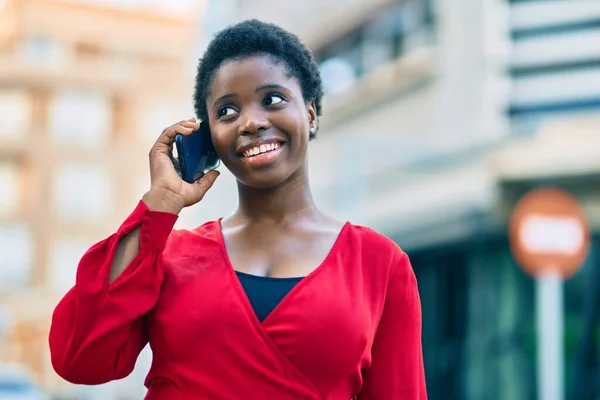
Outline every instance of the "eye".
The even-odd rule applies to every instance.
[[[265,97],[264,103],[266,107],[281,103],[285,101],[284,97],[278,94],[270,94]]]
[[[229,106],[224,106],[220,108],[217,113],[217,117],[218,119],[229,116],[233,115],[237,112],[233,107]]]

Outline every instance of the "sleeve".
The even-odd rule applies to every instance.
[[[49,342],[52,366],[59,375],[70,383],[95,385],[126,377],[132,372],[139,354],[147,343],[146,319],[148,312],[156,305],[163,279],[163,268],[162,253],[170,233],[177,219],[177,214],[150,211],[141,200],[133,213],[127,218],[116,233],[91,247],[81,259],[77,271],[75,285],[61,300],[54,311],[50,327]],[[140,225],[140,247],[136,256],[119,277],[109,285],[110,268],[120,239]]]
[[[392,272],[388,285],[383,312],[379,322],[372,348],[372,362],[370,368],[364,373],[363,387],[357,400],[426,400],[427,396],[421,343],[422,321],[420,299],[415,275],[407,255],[403,252],[401,258]]]

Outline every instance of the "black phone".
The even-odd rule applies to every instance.
[[[188,135],[177,134],[175,138],[175,142],[181,177],[185,181],[192,184],[202,177],[205,173],[218,167],[220,163],[219,158],[214,148],[211,137],[210,130],[207,123],[201,122],[199,129]]]

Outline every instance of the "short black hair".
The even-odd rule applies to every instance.
[[[298,79],[301,87],[303,97],[305,101],[314,101],[317,115],[321,116],[323,90],[320,72],[311,52],[300,40],[297,36],[274,24],[252,19],[232,25],[217,33],[212,39],[198,65],[193,98],[195,113],[200,120],[208,121],[208,111],[206,107],[206,98],[213,75],[224,62],[230,60],[237,60],[247,57],[264,54],[273,57],[274,62],[281,62],[287,67],[289,75]]]

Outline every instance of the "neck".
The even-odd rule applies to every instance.
[[[287,180],[276,187],[265,189],[258,189],[249,187],[238,182],[238,189],[239,203],[237,212],[237,216],[247,220],[270,220],[274,222],[281,222],[300,217],[313,215],[318,212],[313,199],[308,178],[306,165],[298,171]]]

